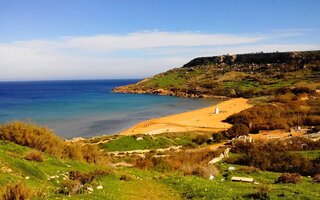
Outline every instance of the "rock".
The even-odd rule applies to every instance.
[[[87,187],[87,189],[89,192],[93,192],[95,190],[91,187]]]
[[[230,166],[228,169],[228,171],[234,171],[235,169],[235,167],[234,166]]]
[[[101,185],[97,186],[96,188],[99,190],[103,189],[103,186]]]
[[[214,180],[215,178],[215,176],[211,175],[209,176],[209,180]]]

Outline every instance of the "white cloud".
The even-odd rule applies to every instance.
[[[133,33],[125,35],[101,35],[90,37],[83,37],[69,38],[66,43],[67,47],[72,48],[79,48],[84,50],[99,51],[121,50],[126,49],[158,48],[161,47],[178,46],[182,47],[195,46],[203,46],[239,44],[248,43],[252,43],[263,39],[263,37],[249,37],[233,35],[221,34],[202,34],[198,33],[178,32],[142,32],[138,33]]]
[[[230,53],[245,53],[261,51],[274,51],[307,50],[316,49],[320,46],[316,44],[263,44],[271,38],[280,38],[291,37],[296,34],[303,34],[303,30],[284,30],[282,31],[275,31],[265,34],[258,33],[241,35],[223,34],[207,34],[191,32],[141,32],[122,35],[101,35],[82,37],[65,37],[48,40],[40,40],[18,41],[7,44],[0,44],[0,80],[17,80],[44,79],[109,78],[121,78],[149,76],[153,74],[161,72],[174,67],[179,67],[193,58],[199,56],[209,56]]]

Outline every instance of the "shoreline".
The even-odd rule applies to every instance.
[[[138,123],[131,127],[125,130],[118,133],[118,135],[130,135],[147,134],[151,135],[164,133],[175,132],[188,132],[192,131],[205,132],[216,132],[220,130],[225,130],[231,127],[231,124],[226,123],[222,121],[231,115],[254,106],[248,103],[248,99],[240,98],[233,98],[208,107],[191,111],[165,116],[166,117],[155,118]],[[219,114],[214,114],[217,105],[220,110]]]

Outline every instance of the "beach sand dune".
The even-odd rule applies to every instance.
[[[232,114],[237,113],[252,106],[249,104],[247,99],[241,98],[236,98],[228,100],[222,102],[217,105],[210,106],[205,108],[164,117],[158,118],[153,119],[141,122],[124,131],[120,132],[121,135],[149,134],[159,134],[169,132],[186,132],[190,131],[209,132],[213,132],[230,128],[231,126],[230,124],[222,122],[225,119]],[[218,105],[219,111],[220,110],[219,114],[215,114],[215,109]]]

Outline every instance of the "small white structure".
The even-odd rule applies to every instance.
[[[246,182],[253,183],[254,181],[254,179],[253,178],[239,177],[234,176],[234,177],[231,178],[231,181],[240,182]]]
[[[215,114],[219,114],[220,111],[217,105],[215,108]]]

